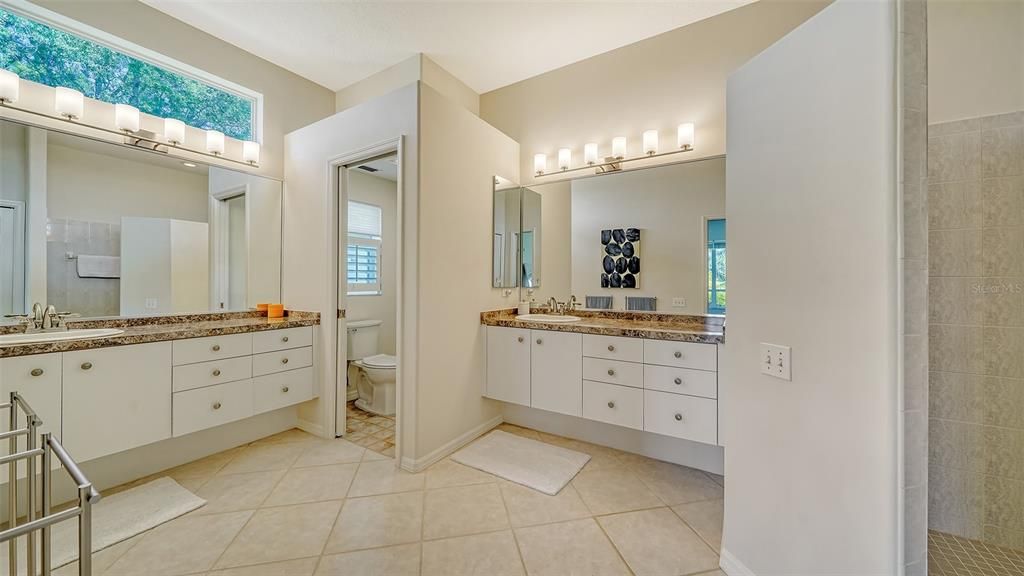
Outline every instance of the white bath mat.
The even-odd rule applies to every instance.
[[[94,553],[183,515],[204,505],[206,501],[187,490],[169,477],[162,477],[145,484],[103,498],[93,507],[92,536],[92,548]],[[51,567],[55,569],[78,559],[78,522],[75,518],[55,525],[51,531],[52,546]],[[19,541],[19,575],[26,574],[26,540],[23,536]],[[5,543],[0,546],[0,567],[8,566],[9,546]]]
[[[494,430],[451,456],[454,461],[528,487],[549,495],[556,495],[583,467],[590,459],[589,455],[498,430]]]

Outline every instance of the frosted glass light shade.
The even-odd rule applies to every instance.
[[[59,115],[71,119],[78,119],[82,118],[84,111],[84,97],[81,92],[69,88],[57,87],[55,90],[55,112]]]
[[[225,146],[224,135],[222,132],[214,130],[206,130],[206,149],[208,153],[219,155],[224,153]]]
[[[132,106],[123,104],[115,104],[115,125],[120,130],[130,132],[135,132],[139,130],[140,124],[140,114],[138,109]]]
[[[19,95],[20,78],[17,74],[0,68],[0,101],[10,103],[14,103],[18,101]]]
[[[678,126],[678,147],[681,149],[688,149],[693,147],[694,143],[694,123],[683,123]]]
[[[643,152],[649,155],[656,154],[658,150],[658,130],[648,130],[643,132],[642,138],[643,144]]]
[[[170,143],[178,145],[185,143],[185,124],[179,120],[168,118],[164,120],[164,138]]]
[[[558,165],[561,170],[565,170],[569,169],[571,162],[571,149],[567,148],[561,148],[558,152]]]
[[[260,154],[260,147],[259,143],[250,141],[243,141],[243,161],[253,164],[257,164],[259,162]]]
[[[626,154],[627,142],[625,137],[615,137],[612,141],[612,156],[618,159],[624,158]]]
[[[586,164],[591,165],[598,163],[598,145],[595,143],[587,143],[584,147],[584,160]]]
[[[545,154],[534,154],[534,168],[535,174],[539,175],[544,173],[546,169],[547,159]]]

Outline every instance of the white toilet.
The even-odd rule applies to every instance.
[[[354,382],[358,397],[355,402],[356,406],[365,411],[384,416],[395,415],[396,379],[397,360],[395,356],[378,353],[381,320],[359,320],[347,323],[347,345],[349,364],[349,381]]]

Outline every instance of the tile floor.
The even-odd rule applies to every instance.
[[[930,576],[1018,576],[1024,573],[1024,551],[1013,550],[959,537],[941,532],[929,531],[928,538],[928,572]]]
[[[393,460],[345,440],[324,440],[292,430],[152,476],[170,476],[208,501],[206,506],[94,555],[95,575],[345,576],[460,575],[634,575],[639,576],[724,575],[717,567],[722,525],[723,490],[721,477],[619,451],[503,424],[503,430],[589,453],[594,458],[564,491],[552,497],[444,459],[418,475],[395,470]],[[77,573],[74,563],[55,572],[63,576]]]
[[[363,410],[355,406],[355,401],[347,402],[346,440],[389,457],[394,457],[395,420],[393,416],[380,416]]]

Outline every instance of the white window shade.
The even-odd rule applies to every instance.
[[[374,205],[351,201],[348,204],[348,234],[370,237],[374,237],[379,239],[382,235],[381,224],[381,208]]]

